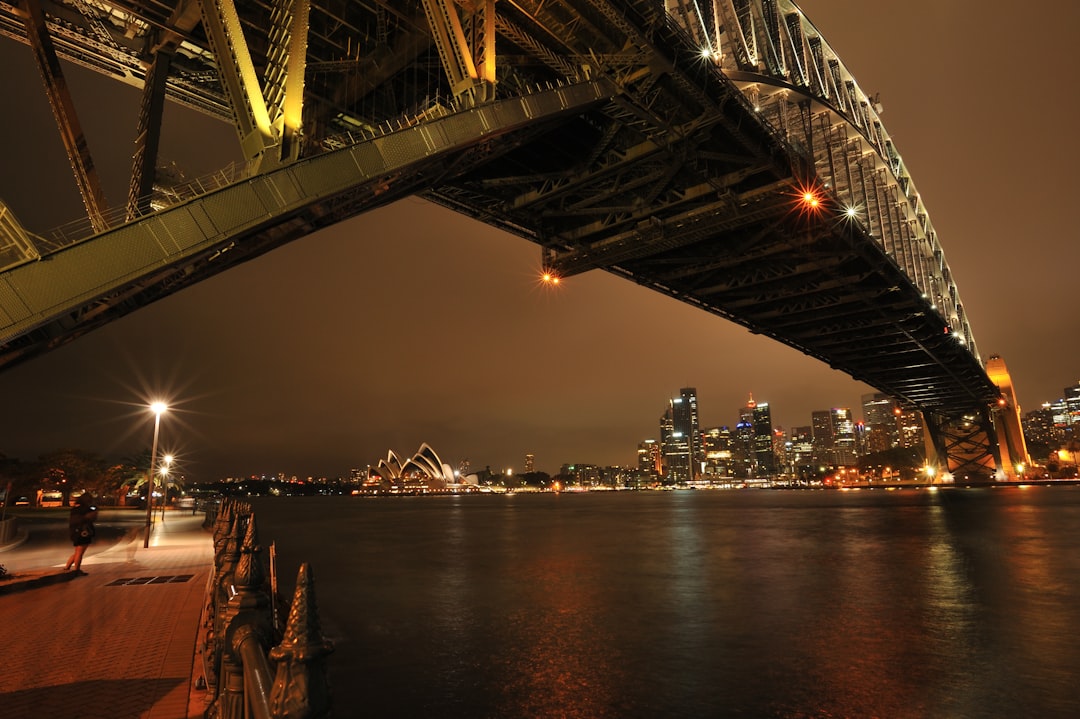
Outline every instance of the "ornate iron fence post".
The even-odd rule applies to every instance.
[[[298,573],[296,587],[282,641],[270,651],[270,659],[278,664],[270,699],[271,715],[276,719],[319,719],[329,716],[331,695],[325,667],[325,657],[333,651],[333,644],[322,636],[318,617],[312,573],[307,563],[302,563]]]

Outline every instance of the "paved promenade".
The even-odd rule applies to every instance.
[[[196,641],[213,554],[211,533],[201,527],[203,516],[171,511],[165,521],[156,521],[149,548],[143,548],[143,532],[131,532],[118,543],[102,550],[92,545],[82,563],[83,574],[63,571],[64,556],[57,556],[58,563],[32,571],[19,571],[20,579],[0,581],[0,717],[7,719],[128,719],[183,719],[203,716],[203,692],[192,685],[201,675],[201,657],[196,654]],[[18,548],[0,554],[0,563],[7,564]]]

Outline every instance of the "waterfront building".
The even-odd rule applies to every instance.
[[[775,476],[777,472],[777,462],[773,444],[774,440],[774,433],[772,425],[770,408],[768,402],[755,402],[751,413],[752,435],[753,476],[762,478]]]
[[[662,450],[664,461],[665,475],[669,481],[676,483],[685,483],[691,481],[701,471],[698,462],[701,452],[696,393],[695,388],[681,388],[679,397],[669,399],[669,405],[660,421]]]
[[[897,421],[899,446],[904,448],[919,449],[925,449],[924,425],[921,413],[917,410],[903,410],[898,407],[894,411]]]
[[[1034,459],[1045,462],[1051,457],[1051,451],[1061,446],[1065,442],[1064,428],[1056,425],[1054,421],[1054,413],[1050,403],[1044,403],[1040,408],[1026,413],[1023,419],[1023,429],[1026,442]]]
[[[831,411],[826,410],[812,411],[812,463],[819,468],[823,468],[832,465],[833,431]]]
[[[788,474],[787,467],[787,435],[781,426],[774,426],[772,432],[772,449],[775,466],[775,475],[781,475]]]
[[[1080,381],[1075,385],[1064,388],[1064,401],[1065,407],[1066,425],[1072,428],[1080,427]],[[1076,434],[1075,428],[1072,434]]]
[[[733,476],[733,469],[732,436],[730,428],[726,426],[705,429],[702,434],[702,445],[704,456],[704,470],[705,478],[714,481],[723,478],[729,478]]]
[[[662,475],[663,471],[663,461],[660,444],[654,439],[647,439],[638,444],[637,459],[637,469],[654,477],[658,477]]]
[[[857,463],[855,427],[849,408],[835,408],[825,411],[813,411],[812,422],[814,461],[819,467],[837,466],[853,466]]]
[[[861,398],[862,407],[863,425],[861,437],[861,448],[860,455],[883,452],[899,445],[899,430],[895,411],[896,403],[891,396],[883,393],[863,394]]]
[[[801,426],[792,428],[785,444],[786,450],[785,465],[790,475],[801,479],[810,479],[815,475],[814,468],[814,459],[813,434],[811,426]]]
[[[755,476],[754,451],[754,411],[756,404],[751,394],[746,404],[740,407],[738,411],[739,420],[734,428],[732,449],[733,459],[732,471],[734,476],[744,479]]]
[[[833,459],[832,464],[839,467],[852,466],[857,465],[855,427],[850,408],[833,408],[831,411],[833,451]]]
[[[417,452],[411,457],[403,461],[393,450],[389,450],[386,458],[379,461],[376,467],[372,468],[368,484],[374,484],[395,491],[409,492],[445,489],[458,482],[453,469],[441,460],[435,451],[426,443],[422,443]],[[474,476],[471,483],[476,484],[477,480]],[[471,481],[466,478],[465,483]]]
[[[606,467],[585,463],[575,463],[573,464],[564,464],[560,472],[561,476],[568,478],[571,486],[577,486],[583,489],[599,487],[612,487],[616,486],[622,473],[621,467]]]
[[[526,454],[525,459],[524,470],[526,474],[534,472],[534,462],[535,458],[533,454]]]

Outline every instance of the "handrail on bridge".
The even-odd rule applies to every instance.
[[[220,169],[185,183],[169,186],[151,197],[150,212],[133,212],[125,207],[115,207],[101,214],[107,231],[179,204],[205,195],[255,176],[259,173],[257,161],[232,162]],[[411,128],[421,122],[454,114],[475,107],[475,103],[462,98],[451,98],[445,103],[437,96],[424,108],[411,110],[372,126],[362,127],[323,138],[316,147],[317,151],[301,159],[305,159]],[[33,235],[23,230],[19,236],[25,248],[16,261],[5,263],[0,254],[0,272],[23,262],[40,259],[48,254],[90,238],[99,233],[86,216],[53,228],[44,235]],[[571,84],[569,80],[555,83],[549,82],[520,89],[519,97],[525,97]],[[3,237],[4,206],[0,202],[0,238]]]
[[[203,615],[203,637],[199,645],[207,691],[204,716],[219,719],[316,719],[330,715],[330,692],[325,669],[325,656],[334,650],[332,644],[322,636],[318,620],[312,575],[307,563],[301,565],[284,629],[278,626],[276,606],[281,601],[267,579],[257,535],[254,513],[248,503],[227,499],[219,506],[208,506],[204,526],[213,528],[215,565],[207,586],[207,601]],[[275,570],[272,563],[269,568],[271,579]]]

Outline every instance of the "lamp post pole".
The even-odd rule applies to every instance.
[[[156,458],[161,415],[167,408],[165,404],[161,402],[155,402],[150,407],[155,415],[155,421],[151,455],[150,466],[148,474],[146,508],[146,518],[144,544],[144,548],[148,548],[151,530],[152,508],[152,504]]]

